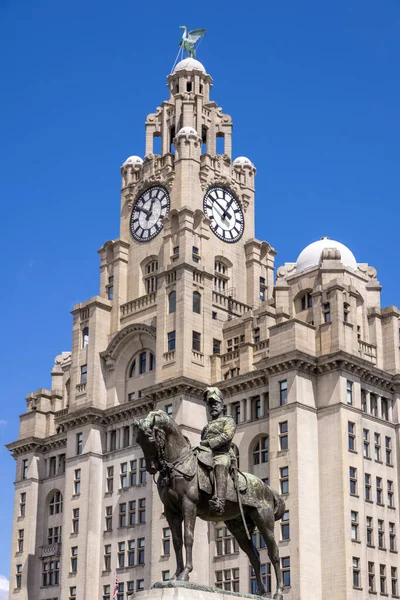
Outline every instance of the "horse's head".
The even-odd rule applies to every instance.
[[[158,459],[159,443],[159,439],[165,436],[164,427],[169,419],[168,415],[163,410],[152,411],[144,418],[138,421],[134,418],[133,426],[134,440],[141,446],[146,464],[146,470],[152,475],[160,470],[160,464]]]

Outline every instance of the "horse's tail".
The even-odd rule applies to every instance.
[[[273,492],[274,504],[274,511],[275,521],[280,520],[283,516],[286,508],[285,503],[281,495],[279,495],[276,491],[271,488],[272,494]]]

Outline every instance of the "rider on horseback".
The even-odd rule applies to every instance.
[[[235,433],[236,427],[234,420],[231,416],[224,416],[223,411],[224,407],[222,395],[219,389],[215,387],[207,387],[204,393],[203,398],[207,404],[209,412],[211,416],[211,420],[204,428],[202,432],[200,446],[212,452],[213,456],[215,480],[215,492],[212,498],[209,502],[210,508],[218,514],[224,513],[228,475],[231,465],[231,461],[234,454],[231,448],[231,443]]]

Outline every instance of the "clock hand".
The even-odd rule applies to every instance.
[[[233,198],[232,198],[227,205],[222,215],[222,219],[225,219],[227,215],[227,212],[232,204],[234,200]],[[230,215],[229,218],[231,218]]]
[[[222,219],[225,219],[226,217],[227,216],[230,220],[231,216],[230,215],[226,215],[225,213],[226,211],[222,205],[216,200],[214,200],[215,204],[219,206],[223,212],[221,216]],[[225,216],[223,215],[225,214]]]
[[[146,220],[148,221],[152,215],[153,210],[153,206],[155,202],[155,198],[152,198],[150,208],[147,214]]]
[[[138,210],[145,213],[147,216],[148,214],[147,220],[149,217],[150,214],[151,216],[151,212],[143,207],[137,207],[137,211]]]

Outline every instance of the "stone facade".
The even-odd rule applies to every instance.
[[[8,446],[16,460],[16,473],[10,599],[33,600],[112,599],[115,571],[121,584],[119,600],[173,574],[175,561],[161,505],[132,434],[132,420],[157,407],[170,413],[194,443],[207,419],[201,393],[207,384],[220,386],[229,412],[237,422],[236,448],[242,469],[254,472],[286,495],[287,514],[276,526],[288,600],[370,598],[370,591],[398,597],[399,473],[400,313],[396,307],[380,308],[380,287],[375,269],[357,262],[349,249],[325,237],[306,248],[296,262],[279,267],[274,280],[274,248],[254,238],[255,166],[244,156],[232,161],[232,121],[210,97],[212,80],[200,62],[186,58],[168,77],[169,98],[146,121],[146,150],[144,159],[132,156],[122,165],[121,230],[119,239],[107,241],[100,250],[100,294],[74,307],[72,350],[55,357],[51,390],[41,389],[28,395],[26,413],[21,416],[19,439]],[[246,593],[251,591],[251,574],[246,557],[236,549],[223,527],[197,523],[192,581]],[[244,216],[244,233],[236,243],[228,243],[212,232],[202,204],[206,191],[215,184],[233,193]],[[141,243],[131,236],[132,213],[140,196],[157,185],[169,196],[169,209],[159,234]],[[274,583],[263,542],[256,536],[267,580]],[[143,211],[149,224],[154,203]],[[161,137],[161,154],[154,154],[157,137]],[[222,213],[223,223],[231,218]]]

